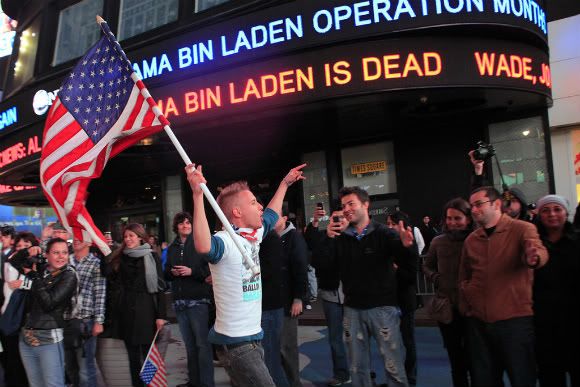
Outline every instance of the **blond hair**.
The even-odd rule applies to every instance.
[[[236,200],[238,194],[243,191],[251,191],[246,181],[238,181],[230,184],[224,187],[221,191],[217,198],[217,202],[220,207],[224,213],[227,219],[231,221],[232,213],[233,208],[237,205]]]

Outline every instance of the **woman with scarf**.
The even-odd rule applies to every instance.
[[[157,330],[161,329],[166,322],[166,310],[163,289],[162,272],[159,258],[147,242],[148,236],[140,224],[133,223],[126,226],[123,232],[123,244],[108,257],[107,276],[115,278],[120,288],[118,294],[119,300],[114,303],[120,307],[110,313],[117,318],[120,338],[124,340],[128,354],[132,383],[135,387],[144,385],[139,375],[143,363]]]
[[[472,230],[471,208],[468,202],[461,198],[454,198],[444,206],[443,214],[444,218],[443,233],[433,239],[426,255],[422,270],[425,275],[434,285],[438,296],[448,298],[452,307],[452,319],[449,323],[438,322],[444,344],[449,356],[453,383],[454,387],[469,386],[468,372],[469,368],[468,355],[465,345],[465,318],[458,313],[458,276],[460,260],[463,246],[465,240]]]

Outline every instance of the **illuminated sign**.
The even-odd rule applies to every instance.
[[[144,79],[175,74],[176,78],[185,71],[189,74],[213,71],[215,67],[247,60],[254,60],[258,57],[314,47],[406,30],[432,28],[451,28],[462,25],[492,25],[498,28],[516,28],[528,31],[547,42],[547,24],[545,11],[536,0],[368,0],[364,1],[298,0],[276,7],[268,8],[183,35],[170,42],[165,41],[143,49],[131,57],[135,71]]]
[[[41,152],[41,148],[38,136],[32,136],[26,140],[15,144],[0,150],[0,168],[2,168],[17,161],[27,157],[33,154]]]
[[[35,94],[33,98],[33,102],[32,103],[35,114],[41,116],[47,113],[50,107],[56,98],[58,93],[59,89],[57,89],[51,92],[47,92],[46,90],[38,90]]]
[[[4,194],[14,192],[37,189],[39,187],[33,186],[20,186],[6,185],[0,184],[0,194]]]
[[[12,107],[7,109],[1,112],[0,113],[0,130],[2,130],[7,127],[11,125],[12,125],[18,121],[18,118],[17,107],[15,106]]]
[[[374,162],[369,162],[358,164],[351,165],[351,174],[354,175],[370,173],[375,172],[386,171],[387,167],[386,161],[376,161]]]
[[[180,91],[173,84],[157,88],[154,94],[158,99],[158,105],[167,118],[177,124],[210,117],[272,106],[279,106],[354,95],[365,93],[431,87],[495,87],[529,91],[551,97],[551,78],[547,54],[537,48],[522,44],[492,40],[456,39],[434,38],[427,39],[419,38],[405,38],[362,42],[279,58],[183,81],[179,83]]]

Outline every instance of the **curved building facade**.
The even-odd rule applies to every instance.
[[[316,202],[324,202],[330,209],[341,185],[360,185],[368,190],[373,200],[371,213],[380,219],[389,208],[400,207],[416,220],[427,214],[437,217],[442,204],[451,197],[469,194],[471,168],[466,154],[480,139],[494,144],[506,184],[520,186],[532,201],[553,190],[547,108],[552,105],[546,12],[543,1],[521,0],[212,1],[167,0],[136,2],[127,0],[31,1],[19,6],[4,0],[4,10],[18,22],[13,55],[9,59],[4,80],[4,98],[0,104],[0,204],[33,206],[46,202],[39,187],[38,170],[44,120],[65,76],[100,33],[93,16],[100,13],[107,21],[192,160],[203,165],[211,188],[235,179],[246,179],[265,197],[274,190],[279,179],[292,164],[308,161],[307,181],[287,198],[300,223],[307,222]],[[110,161],[102,178],[92,183],[88,204],[98,225],[114,230],[125,221],[139,221],[168,239],[166,227],[175,211],[192,206],[183,176],[183,164],[164,132],[142,142]],[[499,187],[500,177],[490,162],[488,173]]]

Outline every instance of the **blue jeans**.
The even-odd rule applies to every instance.
[[[281,387],[289,385],[282,370],[281,349],[281,336],[284,314],[283,308],[282,308],[272,310],[262,311],[261,326],[264,332],[264,335],[261,343],[264,351],[264,360],[272,378],[277,387]]]
[[[467,318],[467,345],[472,361],[472,371],[471,376],[472,386],[477,387],[502,385],[502,376],[505,369],[512,386],[525,387],[536,387],[536,366],[534,346],[535,340],[533,321],[533,316],[515,318],[489,323],[473,318]]]
[[[58,343],[36,346],[36,347],[26,344],[21,337],[19,344],[20,353],[30,386],[39,387],[65,387],[64,356],[64,349],[62,341]]]
[[[343,339],[343,305],[329,301],[323,300],[323,309],[328,328],[329,336],[328,336],[331,352],[333,367],[333,377],[341,380],[345,380],[349,379],[349,372],[346,351]]]
[[[221,345],[217,345],[216,353],[219,359],[223,364],[225,369],[232,381],[232,385],[239,387],[276,387],[264,362],[264,350],[258,341],[249,341],[247,342],[227,346]]]
[[[405,350],[400,331],[399,308],[391,306],[384,306],[367,309],[356,309],[344,306],[344,338],[349,354],[351,366],[351,374],[353,386],[362,387],[368,387],[372,386],[370,374],[370,336],[374,337],[383,359],[388,386],[408,386],[404,364]]]
[[[182,337],[186,347],[187,353],[188,371],[189,383],[196,386],[205,387],[214,387],[214,372],[212,348],[208,340],[209,326],[208,322],[209,318],[209,308],[208,304],[198,304],[194,306],[183,310],[176,310],[176,315]]]
[[[82,346],[75,349],[65,349],[66,368],[66,372],[70,380],[74,386],[87,387],[97,387],[96,351],[97,347],[97,337],[92,335],[94,321],[88,321],[86,322],[81,322],[81,331],[87,337],[90,333],[91,336],[82,340]]]

